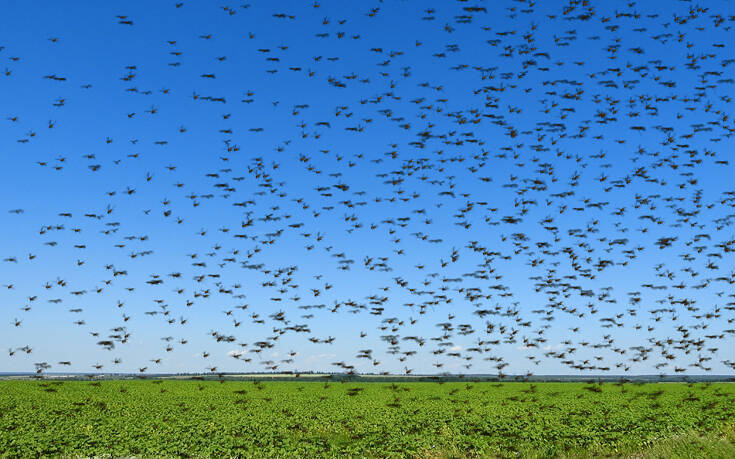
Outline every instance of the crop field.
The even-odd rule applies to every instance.
[[[7,457],[56,456],[158,456],[329,457],[543,457],[599,455],[645,457],[734,457],[735,385],[726,383],[698,384],[674,383],[648,384],[616,383],[511,383],[469,382],[425,383],[256,382],[169,380],[47,381],[0,381],[0,454]]]

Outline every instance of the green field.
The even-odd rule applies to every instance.
[[[553,457],[601,455],[643,457],[735,457],[735,384],[722,383],[702,384],[668,383],[664,384],[508,383],[471,382],[423,383],[234,382],[165,380],[85,381],[28,381],[0,381],[0,454],[7,457],[56,456],[133,456],[352,457]]]

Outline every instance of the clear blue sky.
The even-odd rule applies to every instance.
[[[0,371],[33,371],[36,363],[48,362],[51,371],[135,371],[146,366],[148,372],[219,371],[341,370],[340,360],[362,372],[434,372],[564,374],[705,372],[697,362],[717,373],[729,373],[735,325],[733,278],[733,120],[730,115],[733,5],[729,1],[709,2],[706,11],[691,2],[559,2],[370,1],[266,2],[224,5],[188,0],[179,6],[174,2],[5,2],[0,37],[0,211],[0,280]],[[235,342],[217,342],[210,332],[235,337]],[[124,344],[109,335],[131,334]],[[112,339],[112,351],[96,343]],[[273,346],[256,353],[259,341]],[[371,359],[357,357],[371,348]]]

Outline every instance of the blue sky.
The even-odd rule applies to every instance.
[[[277,363],[279,370],[341,370],[333,361],[355,365],[356,371],[497,373],[576,373],[568,363],[597,366],[582,373],[672,373],[675,366],[697,375],[699,357],[712,372],[727,373],[733,334],[731,243],[732,120],[729,116],[730,2],[715,2],[704,12],[688,1],[579,5],[565,13],[565,2],[477,2],[478,12],[465,2],[296,2],[259,2],[223,7],[206,2],[128,2],[124,5],[12,1],[3,6],[4,27],[0,34],[0,115],[2,251],[0,307],[0,370],[32,372],[35,363],[48,362],[54,371],[139,371],[261,371]],[[109,351],[96,344],[123,326],[130,338]],[[216,342],[211,331],[237,338],[234,343]],[[309,333],[274,329],[307,324]],[[357,358],[361,349],[373,349],[373,360]],[[268,317],[282,310],[289,324]],[[656,244],[662,238],[677,238],[663,249]],[[391,334],[401,343],[389,353]],[[274,345],[256,353],[258,341]],[[633,362],[640,348],[651,350]],[[158,274],[163,284],[147,284]]]

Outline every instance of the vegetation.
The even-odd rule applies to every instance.
[[[643,457],[735,457],[734,385],[726,383],[599,384],[567,383],[408,382],[404,383],[232,382],[177,380],[73,381],[0,381],[0,453],[11,458],[41,455],[86,456],[193,456],[320,457],[324,456],[391,457],[584,457],[592,455]]]

